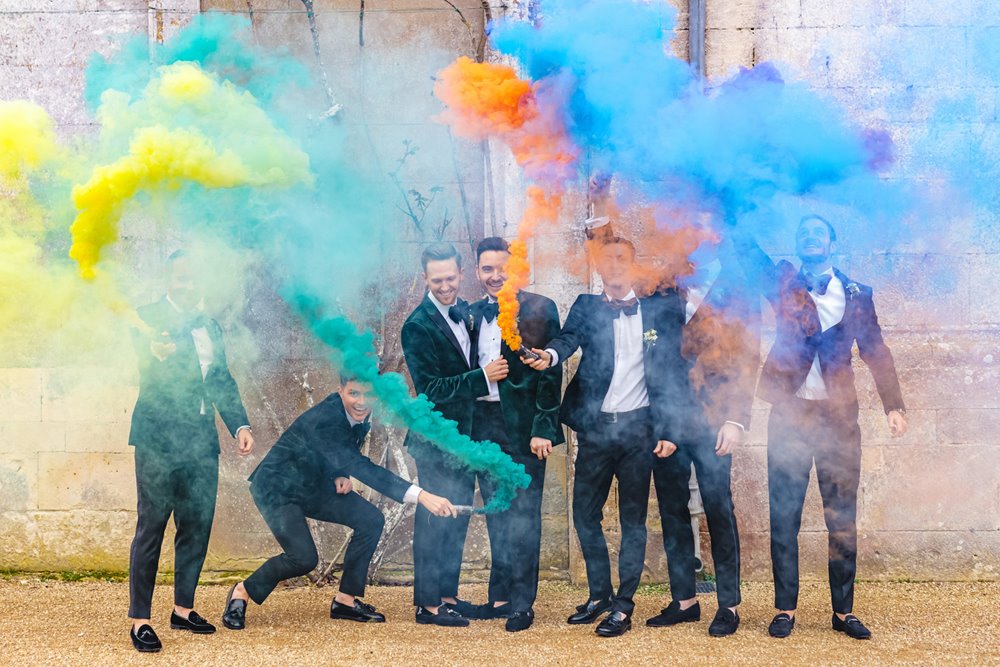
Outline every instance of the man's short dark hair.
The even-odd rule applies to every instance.
[[[492,251],[503,252],[510,252],[508,243],[505,239],[498,237],[487,237],[482,239],[478,245],[476,251],[477,265],[483,253]]]
[[[827,220],[821,216],[816,214],[809,214],[800,219],[797,230],[805,223],[812,220],[816,220],[824,223],[828,230],[831,243],[837,241],[837,234],[832,224]]]
[[[432,261],[444,261],[450,259],[454,259],[458,268],[462,269],[462,257],[453,244],[444,241],[440,241],[428,245],[424,249],[421,255],[421,262],[423,270],[426,272],[428,263]]]
[[[633,260],[636,256],[636,250],[632,241],[620,236],[612,236],[601,242],[601,247],[613,245],[621,245],[626,247],[630,250]]]
[[[347,371],[341,371],[339,374],[339,385],[341,388],[345,387],[347,383],[354,382],[364,384],[368,384],[365,380],[360,379],[358,375]]]

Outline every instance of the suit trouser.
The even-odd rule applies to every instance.
[[[174,543],[175,551],[174,601],[176,606],[192,609],[197,584],[207,552],[216,503],[218,483],[218,455],[210,455],[182,460],[140,448],[135,451],[137,494],[137,525],[130,551],[129,577],[130,597],[129,618],[149,618],[158,564],[166,525],[173,513],[176,530]]]
[[[844,614],[852,612],[857,549],[856,511],[861,459],[860,432],[856,417],[832,409],[828,401],[811,401],[795,398],[772,407],[768,428],[768,470],[772,566],[775,585],[775,608],[783,610],[796,610],[799,584],[798,541],[802,512],[812,466],[814,461],[829,537],[829,578],[833,611]]]
[[[524,452],[529,443],[518,443],[520,447],[510,445],[500,403],[478,401],[472,438],[478,441],[489,440],[496,443],[517,463],[522,464],[532,480],[528,488],[519,490],[506,511],[486,515],[492,557],[488,596],[489,601],[510,601],[514,611],[526,611],[532,608],[537,592],[542,522],[541,508],[546,462]],[[493,480],[487,476],[479,476],[479,482],[484,501],[488,503],[493,496],[496,486]]]
[[[421,606],[438,606],[444,598],[457,597],[465,542],[470,516],[460,514],[458,518],[433,516],[423,505],[418,505],[415,514],[413,536],[414,578],[414,604]],[[426,443],[420,443],[409,450],[415,461],[420,487],[430,493],[447,498],[454,504],[472,505],[475,493],[475,474],[463,467],[458,467],[450,457]]]
[[[599,423],[591,430],[579,433],[575,469],[573,496],[574,523],[585,561],[591,600],[606,599],[613,595],[608,549],[602,525],[603,509],[608,497],[612,480],[617,477],[619,514],[622,538],[619,556],[619,589],[613,600],[613,610],[631,614],[634,608],[633,598],[643,571],[647,536],[646,523],[654,446],[648,407],[620,417],[618,423]]]
[[[345,554],[339,590],[346,594],[360,597],[364,595],[369,565],[383,532],[384,516],[380,510],[356,493],[337,494],[332,479],[328,488],[314,496],[303,499],[268,494],[265,488],[257,484],[251,484],[251,493],[260,512],[284,552],[269,559],[247,578],[244,585],[251,599],[261,605],[280,581],[307,574],[317,567],[318,561],[317,549],[306,521],[307,518],[346,526],[354,530]]]
[[[654,460],[653,475],[661,520],[672,598],[676,600],[686,600],[696,597],[696,564],[694,540],[689,509],[691,464],[694,464],[698,483],[711,538],[711,549],[716,572],[718,602],[720,609],[740,605],[740,562],[739,537],[731,490],[731,456],[718,456],[715,451],[716,436],[707,430],[698,437],[678,443],[678,450],[668,458]]]

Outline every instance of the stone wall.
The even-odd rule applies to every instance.
[[[862,576],[885,578],[994,579],[1000,576],[1000,444],[995,433],[1000,421],[1000,375],[994,361],[999,352],[1000,304],[988,286],[1000,251],[995,238],[959,241],[930,254],[913,252],[904,243],[871,257],[846,251],[839,264],[851,275],[874,285],[882,324],[896,357],[910,411],[911,433],[901,440],[889,440],[869,374],[858,365],[865,456],[859,513]],[[132,454],[125,442],[138,380],[129,362],[115,369],[87,364],[26,368],[0,356],[0,569],[125,569],[134,518],[135,493]],[[345,109],[341,120],[363,138],[351,150],[373,151],[388,173],[405,138],[421,142],[425,150],[407,166],[406,182],[419,190],[441,185],[454,213],[466,209],[445,235],[464,249],[485,232],[512,236],[522,205],[518,169],[498,145],[482,149],[453,141],[443,127],[428,120],[437,108],[425,85],[435,70],[457,54],[473,54],[483,18],[479,1],[456,2],[471,28],[447,4],[432,0],[367,0],[362,45],[357,1],[316,1],[317,28],[331,88]],[[901,64],[915,70],[966,72],[970,0],[953,4],[949,14],[926,10],[932,3],[892,0],[831,3],[818,0],[708,0],[707,65],[712,76],[774,58],[847,106],[859,121],[890,128],[906,161],[909,136],[922,108],[895,106],[896,84],[871,79],[869,51],[883,39],[950,44],[936,60]],[[82,104],[83,69],[90,52],[110,53],[121,35],[144,34],[152,41],[168,36],[200,10],[223,9],[253,14],[255,37],[266,46],[287,46],[306,61],[314,59],[309,28],[299,0],[185,2],[181,1],[78,0],[61,4],[0,1],[0,86],[4,98],[29,98],[52,112],[64,137],[94,131]],[[246,312],[225,323],[228,332],[244,331],[261,341],[259,358],[231,362],[247,400],[262,455],[292,418],[335,387],[330,369],[263,280],[252,287]],[[248,496],[244,479],[255,462],[224,455],[216,522],[207,568],[218,570],[251,568],[276,547]],[[734,483],[747,577],[769,578],[765,457],[766,404],[757,405],[749,441],[734,457]],[[543,566],[550,575],[581,577],[582,565],[568,513],[573,440],[550,460],[546,482]],[[804,576],[825,577],[825,535],[815,485],[807,500],[802,539]],[[533,289],[557,299],[564,317],[575,294],[591,288],[589,280],[552,266],[538,266]],[[129,249],[158,267],[171,244],[138,218],[125,220]],[[384,545],[383,577],[407,577],[411,519],[403,517]],[[927,277],[928,262],[957,276],[932,318],[913,306],[937,288]],[[651,497],[647,579],[662,582],[665,572],[655,502]],[[487,565],[488,548],[481,519],[476,519],[466,554],[470,571]],[[398,232],[409,242],[394,262],[414,267],[417,249],[425,240],[401,217]],[[543,232],[536,247],[569,252],[582,242],[574,232]],[[398,452],[399,434],[380,434],[371,445],[375,454]],[[324,532],[324,553],[332,558],[346,538],[341,529]],[[579,199],[567,205],[565,223],[582,218],[587,204]],[[415,287],[400,304],[399,322],[420,296]],[[390,320],[381,332],[390,352],[398,355]],[[686,16],[673,48],[686,51]],[[614,498],[606,509],[607,527],[616,531]],[[427,47],[423,59],[409,58],[414,45]],[[959,128],[978,122],[979,116],[956,119]],[[134,295],[139,303],[155,298],[154,292]],[[995,125],[995,103],[984,115]],[[788,245],[768,248],[777,254],[788,253]]]

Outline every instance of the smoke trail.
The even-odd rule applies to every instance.
[[[435,93],[447,107],[440,117],[450,124],[458,135],[473,139],[499,138],[508,146],[528,179],[534,183],[527,191],[528,204],[518,227],[518,238],[510,245],[510,259],[506,267],[507,279],[497,296],[499,307],[498,323],[504,340],[511,349],[520,350],[522,343],[517,324],[519,309],[518,292],[529,284],[530,278],[527,243],[534,235],[537,225],[543,221],[556,222],[561,205],[561,194],[567,182],[575,176],[577,150],[569,140],[557,112],[561,95],[559,86],[552,82],[540,86],[519,78],[511,67],[475,61],[463,56],[439,73],[435,85]]]
[[[208,240],[219,240],[246,254],[259,256],[258,266],[282,281],[281,296],[329,349],[335,366],[372,384],[377,401],[390,425],[409,428],[451,455],[456,465],[491,475],[500,489],[487,510],[503,510],[530,479],[495,443],[475,442],[463,435],[422,396],[411,397],[404,377],[391,372],[379,376],[371,332],[360,332],[345,314],[349,308],[371,313],[374,305],[363,300],[386,265],[386,250],[372,231],[379,229],[383,194],[354,154],[347,152],[344,126],[309,115],[309,109],[325,109],[312,81],[300,89],[280,73],[297,70],[286,54],[265,54],[247,40],[247,24],[227,16],[205,15],[178,34],[179,46],[168,45],[154,52],[160,67],[142,70],[143,49],[126,47],[112,61],[95,60],[89,92],[100,95],[101,163],[74,195],[81,212],[74,227],[75,252],[83,273],[93,268],[102,247],[117,239],[117,221],[140,193],[149,193],[173,212],[182,230],[203,245]],[[245,47],[237,53],[222,39],[223,29],[235,31],[230,40]],[[145,70],[148,81],[135,75]],[[171,62],[185,56],[191,62]]]

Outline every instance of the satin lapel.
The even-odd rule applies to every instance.
[[[459,355],[464,360],[467,367],[471,367],[469,359],[465,357],[462,347],[448,323],[428,297],[425,297],[423,305],[429,317],[442,332],[451,343]]]

